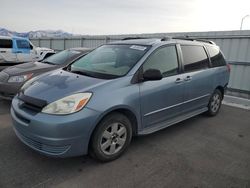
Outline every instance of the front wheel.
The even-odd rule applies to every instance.
[[[211,116],[214,116],[218,114],[216,113],[218,113],[221,106],[222,100],[222,94],[220,90],[216,89],[212,95],[211,97],[208,105],[208,109],[207,114]]]
[[[111,161],[117,158],[123,153],[130,143],[131,142],[132,134],[132,128],[130,120],[125,116],[122,114],[118,113],[114,113],[109,115],[101,121],[95,130],[92,137],[91,141],[90,150],[90,154],[95,158],[101,161],[106,162]]]

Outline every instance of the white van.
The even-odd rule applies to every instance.
[[[6,63],[19,63],[35,61],[40,61],[49,56],[55,53],[55,51],[51,49],[47,48],[45,48],[35,47],[29,40],[29,39],[21,37],[14,37],[0,36],[0,65]]]

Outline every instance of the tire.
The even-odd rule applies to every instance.
[[[214,116],[217,115],[220,109],[222,101],[222,94],[220,90],[216,89],[212,95],[209,102],[208,106],[208,110],[206,114],[210,116]]]
[[[120,113],[112,113],[106,117],[99,123],[92,136],[90,144],[90,155],[96,159],[102,162],[106,162],[111,161],[116,159],[126,150],[130,143],[132,138],[132,125],[129,119],[124,115]]]

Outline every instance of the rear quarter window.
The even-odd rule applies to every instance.
[[[12,48],[12,40],[8,39],[0,39],[0,48]]]
[[[181,45],[182,55],[183,55],[184,71],[187,72],[196,71],[208,68],[209,62],[208,57],[203,46],[182,45]]]
[[[223,56],[218,47],[214,46],[206,46],[207,49],[209,54],[212,66],[213,67],[217,67],[226,65],[226,62]]]

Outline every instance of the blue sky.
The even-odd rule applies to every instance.
[[[23,32],[32,30],[49,29],[55,30],[60,29],[77,34],[111,34],[144,33],[174,32],[195,31],[238,30],[240,27],[241,18],[250,13],[250,0],[239,0],[235,1],[223,0],[157,0],[93,0],[89,1],[83,0],[44,0],[40,1],[30,0],[1,0],[0,13],[0,26],[14,31]],[[243,29],[250,29],[250,16],[244,20]]]

